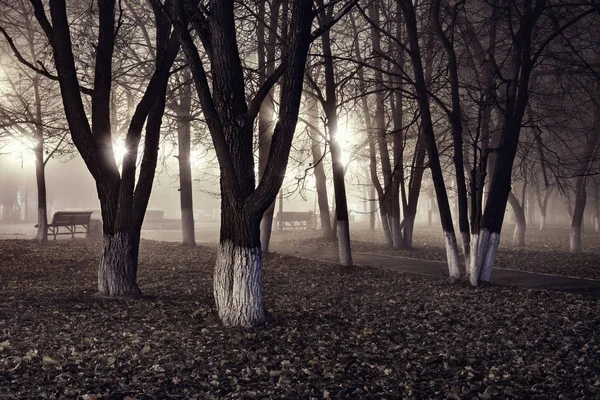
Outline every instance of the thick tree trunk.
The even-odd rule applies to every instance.
[[[214,273],[214,296],[219,317],[224,326],[258,327],[266,322],[266,317],[262,299],[262,268],[261,251],[260,246],[236,245],[234,241],[226,240],[220,243]]]
[[[140,234],[129,231],[115,233],[111,235],[104,234],[103,249],[98,272],[98,290],[101,295],[113,297],[125,296],[140,297],[141,293],[136,281]]]
[[[477,286],[480,281],[486,282],[490,281],[496,253],[500,242],[500,233],[490,231],[486,229],[482,229],[479,234],[476,233],[471,235],[471,256],[469,266],[469,271],[468,275],[470,281],[473,286]]]

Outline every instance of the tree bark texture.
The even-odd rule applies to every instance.
[[[104,235],[103,245],[103,249],[98,272],[98,289],[100,294],[113,297],[126,296],[132,296],[137,297],[141,296],[141,292],[137,284],[136,278],[138,262],[139,244],[140,238],[138,233],[131,232],[121,232],[111,235]]]

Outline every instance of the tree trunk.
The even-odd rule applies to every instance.
[[[587,196],[586,189],[588,177],[600,145],[600,107],[597,102],[595,106],[594,118],[591,135],[586,142],[585,152],[583,156],[582,164],[576,179],[575,200],[575,205],[572,214],[570,238],[570,248],[571,252],[582,252],[581,235],[583,228],[583,220],[586,204]]]
[[[141,292],[136,281],[140,237],[139,233],[135,233],[130,231],[125,231],[110,235],[104,234],[103,250],[98,271],[98,290],[101,295],[113,297],[125,296],[134,297],[141,297]]]
[[[538,204],[540,211],[540,221],[539,230],[543,232],[546,228],[546,219],[547,207],[550,196],[552,191],[551,188],[546,188],[543,199],[542,200],[541,194],[538,188],[536,186],[536,196]]]
[[[570,233],[570,252],[578,253],[582,251],[582,246],[581,237],[584,212],[586,204],[586,176],[581,176],[577,178],[576,191],[575,205],[571,222]]]
[[[334,239],[334,235],[331,224],[331,218],[329,210],[329,204],[327,192],[327,183],[323,163],[323,153],[321,150],[321,142],[317,139],[318,133],[313,127],[318,126],[318,110],[316,102],[311,99],[308,106],[308,116],[311,127],[309,127],[311,142],[312,155],[317,196],[318,202],[322,236],[325,240],[330,240]]]
[[[336,87],[329,30],[321,36],[325,82],[326,99],[322,103],[326,118],[327,131],[330,139],[330,149],[332,161],[333,179],[335,198],[335,213],[337,225],[336,233],[337,233],[339,257],[340,264],[344,266],[353,266],[351,251],[349,227],[349,222],[345,183],[345,168],[342,162],[342,158],[341,149],[337,137],[338,129]],[[327,18],[332,18],[333,9],[331,7],[327,12],[331,14]],[[321,16],[325,18],[325,12],[323,11]]]
[[[259,175],[262,176],[266,167],[269,155],[269,151],[271,144],[271,138],[275,121],[273,121],[274,115],[273,100],[271,95],[268,95],[261,106],[259,114]],[[268,253],[270,245],[275,205],[274,201],[267,209],[263,215],[260,225],[260,232],[261,248],[263,253]]]
[[[454,281],[460,278],[458,251],[447,192],[445,186],[434,133],[425,78],[421,58],[415,10],[411,0],[406,0],[402,2],[407,28],[407,34],[411,52],[412,63],[415,76],[415,85],[417,96],[421,111],[421,118],[424,140],[427,150],[431,172],[437,199],[442,227],[446,241],[447,259],[450,279]]]
[[[262,299],[262,254],[260,246],[260,218],[245,216],[242,211],[232,209],[224,199],[222,203],[221,226],[221,236],[214,274],[214,296],[219,317],[223,325],[249,327],[262,325],[267,321]]]
[[[259,84],[263,85],[268,76],[272,74],[274,70],[275,57],[276,49],[275,44],[278,20],[281,1],[274,0],[271,5],[270,16],[269,21],[264,20],[259,26],[257,30],[258,41],[257,52],[259,64]],[[259,177],[263,175],[268,161],[273,132],[276,122],[274,105],[273,90],[270,90],[266,97],[261,104],[258,118],[259,122],[258,127],[259,157]],[[272,230],[275,205],[275,199],[264,213],[261,222],[260,232],[261,238],[261,248],[263,253],[269,252],[271,234]],[[259,2],[260,15],[266,15],[265,10],[265,2]],[[285,9],[282,18],[287,18],[287,4]]]
[[[178,122],[178,147],[179,153],[178,157],[180,182],[180,200],[181,210],[182,232],[182,244],[189,246],[196,246],[193,206],[193,188],[192,183],[191,160],[190,125],[190,120]]]
[[[444,32],[440,18],[440,0],[434,0],[431,14],[436,32],[446,50],[448,56],[449,78],[451,86],[451,92],[452,106],[450,118],[452,128],[453,144],[454,151],[453,160],[455,168],[459,229],[461,233],[463,248],[463,253],[466,265],[469,265],[470,253],[470,235],[468,209],[468,195],[465,176],[463,148],[463,135],[462,114],[460,100],[460,94],[457,59],[453,45]]]
[[[221,219],[220,248],[215,267],[214,292],[218,313],[223,325],[256,326],[265,322],[265,311],[262,304],[260,222],[264,213],[273,202],[282,184],[297,122],[307,54],[311,40],[312,4],[305,2],[293,2],[290,16],[289,37],[285,51],[286,63],[271,76],[247,105],[245,90],[247,86],[235,29],[235,10],[233,1],[211,2],[210,15],[205,19],[208,29],[197,31],[210,56],[212,91],[200,53],[188,28],[181,29],[181,42],[193,75],[199,98],[219,162],[221,175]],[[274,84],[282,75],[279,106],[279,116],[274,131],[265,170],[256,187],[254,153],[254,124],[262,102]],[[182,27],[189,27],[188,13],[182,1],[175,1],[176,18]]]
[[[370,210],[369,211],[369,230],[371,231],[375,231],[376,213],[376,202],[375,198],[376,194],[374,184],[370,184],[368,189],[369,197]]]
[[[191,163],[191,103],[192,99],[191,86],[188,82],[190,78],[186,72],[183,77],[186,82],[180,90],[180,103],[177,111],[178,153],[179,174],[180,186],[180,197],[182,232],[182,244],[189,246],[196,246],[193,206],[193,193]]]
[[[36,143],[35,154],[36,179],[37,189],[37,206],[38,210],[37,227],[37,234],[35,238],[36,241],[47,241],[47,228],[48,224],[47,215],[47,195],[46,191],[45,168],[43,149],[43,136],[39,136],[37,139],[38,143]]]
[[[373,54],[375,89],[375,108],[374,129],[373,134],[375,135],[377,142],[383,177],[382,197],[380,201],[382,205],[381,209],[382,225],[387,226],[387,232],[385,229],[384,234],[389,245],[395,248],[399,248],[403,247],[402,233],[401,233],[399,217],[400,216],[399,203],[398,186],[394,184],[393,173],[388,146],[385,117],[385,95],[383,83],[382,62],[381,36],[379,24],[379,1],[373,1],[369,8],[369,17],[371,21],[371,34]]]
[[[508,201],[512,208],[515,218],[516,223],[514,232],[513,237],[513,245],[520,247],[525,247],[525,237],[527,221],[526,220],[525,211],[514,194],[513,195],[512,190],[509,194]]]
[[[36,76],[33,80],[34,97],[35,105],[35,117],[37,125],[35,128],[35,146],[34,150],[35,158],[36,183],[37,187],[37,207],[38,211],[37,220],[37,233],[35,239],[37,241],[47,241],[48,220],[47,215],[47,196],[45,172],[44,147],[43,117],[41,107],[41,100],[39,90],[39,76]],[[35,54],[32,41],[30,41],[30,50],[32,54]]]

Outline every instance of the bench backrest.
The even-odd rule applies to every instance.
[[[162,210],[147,210],[145,214],[145,221],[153,220],[154,221],[159,220],[163,220],[164,218],[164,211]]]
[[[90,211],[79,211],[75,212],[69,211],[58,211],[53,215],[52,224],[59,225],[63,224],[68,225],[84,225],[89,224],[90,219],[92,212]]]
[[[292,222],[293,221],[311,221],[314,215],[312,212],[278,212],[277,216],[277,220],[280,221]]]

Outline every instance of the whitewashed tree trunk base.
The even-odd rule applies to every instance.
[[[348,221],[338,221],[337,226],[338,247],[339,251],[339,260],[341,265],[346,266],[352,266],[353,264],[350,241]]]
[[[452,282],[457,281],[460,277],[460,266],[458,248],[455,235],[453,232],[444,232],[446,252],[449,271],[449,277]]]
[[[35,239],[37,241],[47,241],[47,212],[45,208],[44,209],[40,208],[39,210],[38,208],[38,222],[37,233]]]
[[[469,262],[466,266],[467,274],[466,274],[470,282],[475,286],[477,285],[478,273],[477,268],[477,264],[479,256],[479,241],[480,235],[476,233],[472,233],[470,243],[470,257]]]
[[[479,278],[477,284],[480,282],[491,282],[491,276],[496,254],[500,241],[500,234],[495,232],[490,233],[489,231],[483,230],[481,234],[482,235],[478,258],[479,258],[478,262],[482,266],[478,266],[479,274]]]
[[[224,326],[252,327],[261,325],[267,322],[262,300],[262,253],[259,247],[249,248],[234,246],[229,240],[220,244],[214,274],[214,294],[218,315]]]
[[[103,251],[100,262],[98,273],[98,286],[99,294],[104,296],[115,297],[127,296],[132,297],[140,297],[142,293],[139,288],[136,281],[138,257],[139,236],[135,237],[133,234],[123,232],[113,235],[105,235],[103,242]]]
[[[594,219],[594,228],[595,232],[600,232],[600,218],[597,216],[595,216]]]
[[[513,245],[517,246],[518,247],[525,247],[526,243],[525,240],[526,228],[526,224],[524,223],[516,223],[515,228],[513,236]]]
[[[185,208],[181,210],[182,215],[181,220],[182,218],[182,244],[188,246],[196,246],[195,237],[195,231],[194,222],[193,209]]]
[[[580,227],[571,227],[570,234],[570,251],[576,253],[582,252],[582,248],[581,229]]]

